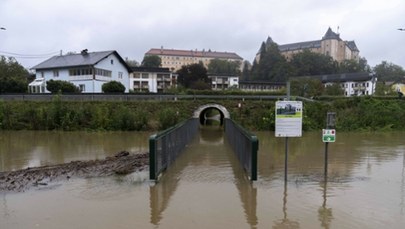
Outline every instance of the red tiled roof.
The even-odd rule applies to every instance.
[[[198,57],[217,58],[237,59],[244,60],[240,56],[235,53],[230,52],[226,52],[206,51],[183,50],[166,49],[151,49],[144,55],[157,55],[178,56]]]

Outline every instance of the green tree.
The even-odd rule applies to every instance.
[[[115,81],[109,81],[111,82],[104,83],[102,86],[102,91],[105,93],[124,93],[125,91],[125,87],[121,82]]]
[[[375,95],[380,96],[392,95],[391,96],[398,94],[392,89],[392,87],[388,85],[385,85],[385,83],[381,81],[377,81],[379,82],[376,82],[375,93]]]
[[[194,64],[183,66],[177,71],[178,77],[178,83],[184,87],[186,88],[195,89],[200,89],[202,88],[201,83],[207,85],[203,88],[211,88],[210,84],[211,84],[210,80],[207,75],[207,69],[200,63],[198,64]]]
[[[324,90],[324,94],[326,95],[335,96],[339,96],[344,95],[344,90],[339,83],[333,83],[331,84],[326,86]]]
[[[333,74],[338,72],[338,63],[332,59],[332,57],[325,55],[317,53],[312,52],[307,49],[302,52],[293,55],[290,63],[294,69],[294,74],[297,76],[310,76],[314,75]]]
[[[28,85],[27,78],[29,75],[28,71],[13,58],[12,57],[8,58],[1,56],[0,59],[0,93],[22,93],[27,91]]]
[[[155,55],[146,55],[143,60],[141,64],[141,66],[146,67],[161,67],[161,58],[159,56]]]
[[[278,45],[269,38],[268,37],[267,43],[263,42],[260,49],[260,55],[259,62],[255,60],[252,67],[251,78],[253,80],[261,80],[275,82],[285,82],[290,74],[290,69],[285,59],[281,54],[279,50]]]
[[[373,68],[373,70],[378,80],[379,81],[383,82],[390,81],[400,81],[404,80],[405,73],[404,69],[400,66],[386,61],[382,61],[382,63],[377,65]]]
[[[371,72],[371,68],[370,67],[367,63],[367,60],[364,58],[360,58],[359,61],[353,60],[355,59],[344,60],[340,63],[339,64],[339,73],[351,73],[366,72],[370,73]]]
[[[249,80],[250,76],[251,63],[250,65],[249,61],[244,61],[243,63],[243,67],[241,75],[241,80]]]
[[[237,61],[230,61],[218,59],[212,59],[208,65],[208,72],[211,74],[222,74],[239,75],[241,71],[240,72],[240,68],[241,62]]]
[[[126,64],[130,67],[138,67],[139,65],[139,63],[135,60],[131,60],[127,58],[125,60]]]
[[[73,83],[65,81],[59,80],[52,80],[52,79],[46,82],[46,89],[52,93],[59,93],[57,92],[66,93],[75,93],[80,92],[79,88],[74,85]]]
[[[316,79],[312,79],[307,77],[298,77],[300,78],[295,78],[290,81],[291,83],[291,94],[293,95],[307,97],[311,97],[318,96],[322,95],[324,91],[324,87],[321,81]]]

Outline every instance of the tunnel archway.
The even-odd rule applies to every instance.
[[[203,105],[197,108],[194,112],[193,118],[197,118],[200,120],[200,124],[203,125],[204,125],[206,120],[207,120],[207,116],[206,116],[208,111],[214,109],[218,111],[219,113],[219,121],[221,126],[223,125],[224,119],[225,118],[230,118],[230,114],[227,109],[223,106],[218,104],[205,104],[207,105]]]

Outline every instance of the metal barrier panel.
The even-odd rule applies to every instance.
[[[228,141],[236,154],[240,162],[248,174],[248,175],[252,181],[257,180],[257,163],[258,141],[258,137],[250,133],[230,119],[225,119],[225,133],[227,137]]]
[[[159,175],[174,162],[179,155],[183,150],[185,146],[189,143],[198,131],[199,124],[198,119],[193,118],[187,120],[172,127],[157,134],[150,136],[149,141],[149,158],[150,180],[158,180]]]

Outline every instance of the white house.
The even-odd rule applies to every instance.
[[[311,76],[311,78],[315,78],[321,80],[325,87],[334,83],[338,83],[344,91],[345,96],[351,96],[374,95],[377,79],[373,74],[367,73],[347,73],[345,74],[336,74],[316,76]]]
[[[115,51],[89,52],[85,49],[79,54],[71,54],[55,56],[33,67],[36,72],[36,80],[29,84],[29,93],[47,93],[46,86],[46,82],[52,79],[55,80],[61,80],[70,82],[77,86],[83,93],[98,93],[102,92],[102,85],[107,82],[112,81],[117,81],[122,83],[126,88],[127,93],[129,90],[129,75],[130,69],[120,55]]]
[[[213,91],[214,90],[224,90],[230,88],[238,88],[239,84],[239,77],[234,75],[214,74],[208,75],[208,78],[211,79],[211,83]]]
[[[163,68],[141,67],[132,67],[129,80],[129,89],[138,92],[147,92],[156,93],[165,92],[172,87],[176,87],[177,81],[177,74],[172,73],[168,68]]]

